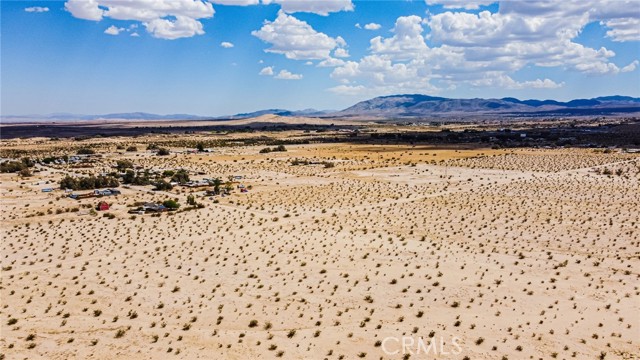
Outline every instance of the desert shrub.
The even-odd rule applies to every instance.
[[[102,176],[100,175],[96,177],[92,176],[87,177],[75,178],[71,177],[67,175],[67,176],[60,181],[60,188],[64,189],[81,190],[90,190],[99,188],[112,187],[118,187],[120,184],[118,180],[113,177],[109,176]]]
[[[180,205],[177,201],[170,199],[169,200],[165,200],[163,203],[164,206],[169,209],[177,209],[181,206]]]
[[[160,180],[155,183],[154,184],[155,187],[154,190],[163,191],[167,190],[171,190],[173,187],[170,183],[164,180]]]
[[[119,172],[120,171],[125,171],[126,169],[130,169],[134,167],[134,163],[129,160],[117,160],[116,162],[116,166]]]
[[[177,182],[181,184],[183,184],[190,181],[189,174],[187,170],[183,169],[179,169],[172,175],[171,180],[173,182]]]
[[[81,148],[77,150],[77,154],[80,155],[88,155],[95,154],[95,151],[93,149],[87,148]]]

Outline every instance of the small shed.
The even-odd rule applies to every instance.
[[[109,204],[107,202],[103,201],[100,201],[96,207],[96,210],[101,211],[105,211],[109,210]]]

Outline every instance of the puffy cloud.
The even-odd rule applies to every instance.
[[[354,7],[351,0],[262,0],[262,4],[267,4],[275,3],[280,4],[282,10],[287,13],[304,12],[313,13],[325,16],[332,12],[349,11],[353,11]]]
[[[281,70],[275,77],[276,79],[291,80],[299,80],[303,78],[304,77],[300,74],[294,74],[290,72],[287,70]]]
[[[89,20],[98,21],[102,19],[104,11],[100,8],[97,0],[70,0],[65,3],[65,9],[71,13],[74,17],[82,19]]]
[[[376,95],[372,89],[369,89],[364,86],[360,85],[355,86],[347,85],[339,85],[329,89],[329,91],[333,92],[337,94],[342,95],[353,96],[362,95],[366,93],[371,93],[372,95]]]
[[[221,42],[220,46],[224,48],[233,48],[234,46],[234,44],[230,42]]]
[[[622,18],[618,19],[614,19],[602,22],[601,23],[611,29],[606,32],[606,35],[614,41],[620,42],[627,41],[640,41],[640,18]]]
[[[334,52],[334,56],[337,57],[343,58],[348,57],[350,56],[349,51],[343,48],[336,48]]]
[[[340,59],[333,58],[329,58],[320,62],[317,66],[320,67],[332,67],[341,66],[345,64],[345,61],[344,61]]]
[[[33,7],[28,7],[24,9],[27,12],[41,13],[50,11],[48,7],[43,7],[35,6]]]
[[[478,14],[446,12],[432,16],[427,22],[431,29],[430,39],[435,43],[464,49],[465,58],[470,61],[481,61],[491,59],[495,61],[505,60],[516,66],[516,70],[528,64],[551,67],[561,66],[592,74],[619,73],[619,68],[608,60],[616,54],[606,48],[596,49],[586,47],[573,41],[585,25],[591,21],[589,11],[577,11],[569,6],[557,12],[550,11],[549,7],[556,5],[544,2],[536,3],[524,2],[509,2],[504,13],[492,13],[485,11]],[[522,12],[537,14],[536,16],[523,16]]]
[[[619,71],[624,72],[631,72],[635,70],[636,68],[640,63],[640,61],[636,60],[633,61],[633,62],[624,67]]]
[[[418,16],[417,15],[399,17],[396,21],[394,29],[394,36],[390,38],[384,39],[380,36],[375,37],[370,41],[371,45],[371,50],[375,53],[392,55],[399,59],[409,59],[417,56],[427,50],[427,45],[423,36],[422,18]]]
[[[117,35],[121,32],[125,30],[124,28],[119,28],[113,25],[112,25],[104,31],[105,34],[112,35]]]
[[[210,2],[199,0],[130,0],[126,1],[114,0],[68,0],[65,4],[65,9],[77,18],[89,20],[98,21],[105,17],[117,20],[129,20],[140,21],[152,36],[165,39],[175,39],[204,34],[203,25],[198,19],[214,17],[214,10]]]
[[[259,73],[259,75],[266,76],[273,76],[274,73],[272,65],[268,67],[264,67]]]
[[[341,37],[333,38],[323,33],[315,31],[309,24],[281,11],[273,22],[265,21],[261,29],[252,32],[252,35],[272,45],[272,46],[264,51],[268,52],[282,54],[290,59],[301,60],[309,60],[326,59],[330,57],[330,52],[336,48],[346,46],[346,42]]]
[[[559,2],[552,0],[541,0],[539,1],[509,1],[500,3],[500,13],[507,15],[534,17],[544,20],[552,20],[547,23],[568,27],[573,26],[574,32],[567,32],[575,37],[585,25],[591,22],[597,21],[611,29],[606,34],[615,41],[635,41],[640,40],[640,10],[636,0],[602,0],[598,1],[570,0]]]
[[[561,87],[565,84],[563,83],[557,83],[549,79],[538,79],[531,81],[526,81],[520,82],[516,81],[507,75],[498,73],[486,73],[484,78],[471,81],[471,85],[481,87],[495,87],[509,89],[526,89],[524,88],[553,89]]]
[[[259,4],[259,0],[208,0],[211,2],[215,4],[234,6],[242,6],[255,5]]]
[[[175,20],[162,19],[160,18],[152,20],[144,24],[148,32],[154,37],[171,40],[187,37],[191,37],[195,35],[200,35],[204,34],[202,23],[192,18],[183,16],[176,16]]]
[[[419,92],[436,92],[457,87],[462,84],[473,87],[493,87],[509,89],[552,89],[562,87],[564,83],[545,78],[536,78],[517,81],[512,78],[513,74],[528,66],[543,67],[558,67],[587,74],[600,75],[634,71],[639,64],[637,60],[622,68],[610,61],[616,54],[607,48],[593,48],[577,43],[575,39],[586,25],[594,21],[604,21],[604,25],[611,28],[609,36],[620,41],[634,38],[638,17],[630,18],[629,8],[625,9],[617,2],[608,2],[604,5],[595,2],[573,1],[561,3],[543,0],[539,1],[512,1],[500,3],[500,12],[494,13],[485,10],[479,13],[457,12],[448,11],[423,19],[417,16],[401,16],[397,20],[391,37],[376,36],[370,40],[370,54],[357,61],[348,61],[334,68],[330,77],[343,84],[330,90],[342,94],[362,94],[374,89],[379,93],[396,93],[415,89]],[[426,26],[432,30],[425,36]],[[446,5],[453,8],[453,1]]]
[[[376,23],[369,23],[364,25],[364,29],[369,30],[376,31],[374,30],[379,30],[381,27],[381,25]]]
[[[443,5],[444,8],[449,9],[458,9],[475,10],[480,8],[480,6],[485,6],[490,5],[498,1],[492,1],[494,0],[480,1],[455,0],[454,0],[426,0],[426,5]]]

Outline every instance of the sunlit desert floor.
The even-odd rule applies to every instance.
[[[88,213],[96,199],[72,200],[61,191],[40,192],[78,169],[45,168],[26,180],[12,174],[1,174],[1,351],[3,359],[106,359],[117,358],[140,359],[404,359],[640,359],[640,155],[582,149],[516,149],[438,148],[433,146],[325,144],[287,145],[287,152],[259,154],[260,146],[225,147],[206,154],[173,154],[162,158],[145,151],[140,138],[140,151],[133,153],[104,149],[100,167],[125,158],[148,169],[190,169],[193,178],[243,176],[241,183],[253,189],[210,200],[202,190],[179,187],[169,192],[151,192],[151,186],[122,188],[122,195],[108,199],[114,219]],[[136,202],[177,198],[183,205],[192,191],[205,208],[156,216],[127,214],[128,206]],[[311,160],[314,164],[291,166],[291,159]]]

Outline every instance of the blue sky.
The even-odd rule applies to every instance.
[[[402,93],[419,93],[449,97],[507,97],[567,100],[616,94],[640,97],[640,1],[514,1],[506,2],[446,0],[401,1],[303,0],[73,0],[65,1],[1,1],[1,94],[3,115],[44,114],[62,112],[89,114],[142,111],[162,114],[181,113],[204,115],[223,115],[269,108],[306,109],[341,109],[374,96]]]

